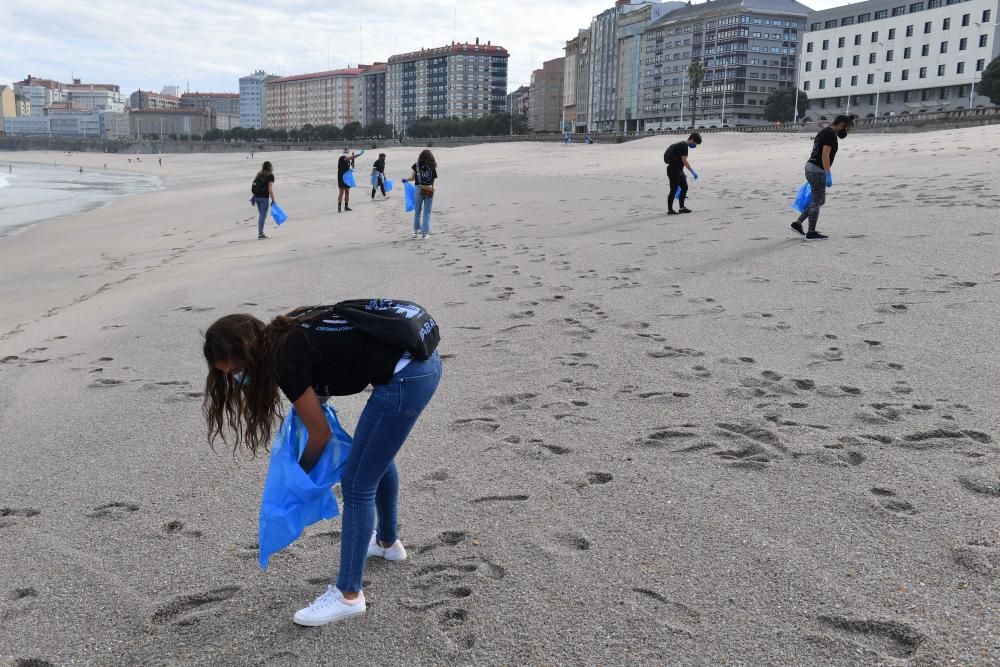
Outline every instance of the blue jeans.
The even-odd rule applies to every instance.
[[[439,383],[441,375],[441,359],[436,351],[428,360],[422,362],[414,360],[385,384],[375,386],[356,427],[351,451],[345,465],[342,478],[343,509],[341,555],[337,587],[344,592],[353,592],[361,590],[368,547],[377,514],[376,540],[390,544],[397,540],[397,508],[399,481],[394,459],[423,410],[430,401]]]
[[[270,205],[270,201],[268,197],[255,197],[255,202],[259,212],[258,223],[258,236],[264,235],[264,226]]]
[[[414,233],[430,234],[430,219],[432,208],[433,198],[425,195],[421,189],[417,185],[415,195],[414,228]],[[422,223],[421,220],[421,212],[422,214]]]

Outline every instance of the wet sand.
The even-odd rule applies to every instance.
[[[615,146],[505,145],[436,150],[441,177],[429,241],[412,241],[400,190],[382,203],[355,189],[351,213],[335,213],[335,153],[170,156],[131,169],[162,176],[166,190],[120,199],[107,208],[40,225],[0,242],[0,472],[0,663],[32,658],[56,664],[621,664],[994,664],[1000,660],[996,605],[1000,567],[1000,464],[997,375],[1000,129],[977,128],[910,135],[855,135],[842,142],[820,227],[831,239],[807,243],[788,229],[810,137],[711,135],[690,157],[702,179],[691,184],[690,215],[665,217],[664,137]],[[261,573],[256,563],[257,510],[267,463],[208,449],[200,413],[204,373],[199,334],[222,313],[253,312],[264,319],[299,305],[366,296],[395,296],[423,303],[442,324],[443,385],[398,458],[402,479],[401,534],[412,557],[403,564],[371,562],[365,576],[369,610],[364,617],[320,629],[296,627],[290,617],[334,580],[339,554],[339,520],[316,526]],[[261,158],[276,163],[278,200],[291,219],[259,242],[248,187]],[[390,149],[388,174],[399,182],[418,151]],[[349,432],[367,398],[363,395],[336,401]],[[73,155],[59,160],[96,168],[106,156]],[[359,182],[367,182],[371,151],[358,161]]]

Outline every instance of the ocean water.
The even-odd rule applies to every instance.
[[[9,173],[6,165],[0,165],[0,238],[22,231],[29,226],[101,207],[120,197],[161,189],[161,181],[157,176],[98,170],[87,170],[81,175],[78,168],[22,164],[14,167],[13,173]]]

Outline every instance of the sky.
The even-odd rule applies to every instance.
[[[32,76],[68,81],[74,76],[86,82],[119,84],[126,95],[137,89],[160,90],[167,84],[197,92],[238,92],[238,79],[258,69],[280,75],[293,75],[386,60],[392,55],[447,44],[453,41],[491,41],[510,51],[508,82],[510,91],[529,82],[531,71],[544,61],[562,56],[564,44],[590,22],[591,17],[612,6],[613,0],[478,0],[462,3],[451,2],[384,0],[368,3],[331,0],[131,0],[3,0],[3,36],[0,40],[0,85]],[[839,0],[813,0],[805,4],[819,10],[844,3]]]

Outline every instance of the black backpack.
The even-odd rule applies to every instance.
[[[392,346],[408,352],[417,360],[426,360],[433,354],[440,340],[439,328],[436,322],[424,308],[412,302],[388,299],[359,299],[340,302],[332,307],[332,311],[354,326],[358,330]]]
[[[664,154],[664,161],[667,165],[677,160],[680,156],[678,155],[679,151],[679,147],[682,142],[678,142],[669,146],[666,150]]]
[[[251,186],[251,192],[256,197],[268,197],[268,178],[266,174],[260,173],[254,179]]]

